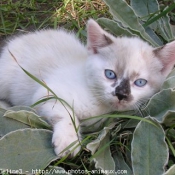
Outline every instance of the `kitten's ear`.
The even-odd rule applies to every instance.
[[[98,53],[98,48],[101,48],[109,45],[113,43],[112,38],[111,36],[110,38],[110,34],[109,34],[102,29],[98,24],[98,23],[91,19],[89,21],[88,19],[87,28],[87,45],[88,49],[93,51],[93,53]]]
[[[170,73],[173,68],[175,64],[175,41],[174,41],[172,42],[171,42],[159,48],[157,48],[154,50],[155,56],[156,54],[156,58],[157,56],[161,62],[163,66],[162,70],[161,71],[164,76],[166,76]]]

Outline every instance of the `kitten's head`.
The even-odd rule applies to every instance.
[[[112,110],[128,110],[137,108],[142,102],[149,99],[155,92],[159,91],[161,86],[165,79],[172,69],[175,62],[175,41],[168,44],[163,47],[159,48],[154,48],[147,43],[136,37],[131,38],[125,37],[121,37],[117,38],[106,32],[93,20],[89,20],[87,25],[88,41],[87,45],[88,49],[88,56],[86,70],[87,74],[87,78],[90,88],[98,100],[112,108]]]

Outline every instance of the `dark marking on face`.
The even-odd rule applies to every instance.
[[[130,80],[133,81],[138,78],[136,77],[139,77],[139,73],[136,73],[134,70],[133,72],[129,77]]]
[[[115,81],[111,86],[111,87],[115,87],[117,83],[117,80],[115,80]]]
[[[131,92],[129,79],[123,79],[120,84],[120,85],[116,87],[115,91],[115,95],[118,97],[119,101],[123,100],[127,100]]]

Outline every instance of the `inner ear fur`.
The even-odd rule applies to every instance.
[[[87,24],[87,41],[88,49],[94,51],[92,52],[97,53],[99,48],[105,47],[113,43],[112,38],[111,36],[98,25],[98,23],[91,19],[90,19]]]

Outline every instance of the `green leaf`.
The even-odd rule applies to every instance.
[[[148,104],[143,110],[144,111],[161,123],[164,121],[167,116],[173,112],[175,112],[175,91],[171,89],[165,89],[167,90],[163,90],[153,96],[150,100]],[[169,113],[170,111],[171,113]]]
[[[170,24],[171,30],[174,37],[175,37],[175,25]]]
[[[119,25],[120,24],[112,20],[105,18],[100,18],[96,21],[104,28],[107,28],[111,33],[117,36],[133,36],[135,35],[131,33],[128,29],[124,28],[123,27]]]
[[[174,175],[175,173],[175,165],[174,165],[170,167],[168,171],[165,171],[167,172],[163,175]]]
[[[148,15],[155,12],[159,10],[159,5],[157,1],[158,0],[131,0],[130,3],[131,1],[131,5],[135,12],[139,17],[143,18],[147,17],[148,19],[149,17]]]
[[[164,38],[167,42],[172,40],[173,38],[172,30],[171,29],[169,16],[167,15],[167,11],[165,14],[166,8],[163,12],[159,13],[160,9],[157,0],[141,0],[143,1],[137,0],[131,0],[131,5],[137,14],[141,19],[142,20],[148,20],[145,25],[144,23],[143,25],[146,29],[148,26],[152,28],[152,33],[154,33],[153,30],[155,30],[160,36]],[[153,39],[158,43],[160,43],[156,41],[159,41],[157,35],[152,35],[156,38]],[[162,42],[161,44],[158,45],[162,45]],[[153,17],[153,18],[151,17],[152,15]],[[149,22],[151,21],[152,23]],[[149,25],[152,24],[154,25]],[[150,18],[152,19],[149,19]]]
[[[14,106],[10,108],[7,110],[14,111],[18,111],[22,110],[26,111],[30,111],[34,113],[36,113],[36,112],[33,108],[26,106]]]
[[[113,16],[114,20],[122,24],[123,27],[128,29],[133,32],[132,33],[137,35],[141,37],[145,40],[146,40],[154,46],[158,46],[158,45],[145,31],[145,30],[139,22],[139,20],[131,7],[123,0],[117,0],[117,3],[116,0],[104,0],[105,3],[109,6],[110,12]]]
[[[170,21],[169,16],[166,15],[164,16],[158,20],[156,21],[158,25],[156,31],[159,35],[163,37],[166,42],[172,41],[174,38],[173,33],[172,35],[172,31],[170,25]]]
[[[153,18],[152,18],[145,23],[144,25],[145,27],[156,21],[160,18],[166,15],[175,8],[175,3],[172,4],[161,13],[157,15]]]
[[[133,135],[133,139],[131,145],[131,153],[132,163],[133,173],[136,175],[161,175],[165,172],[164,169],[168,161],[168,155],[169,157],[168,151],[168,147],[165,141],[165,133],[163,129],[160,124],[159,124],[151,118],[149,117],[150,120],[154,121],[157,126],[157,127],[153,126],[146,122],[142,121],[138,124],[135,130]]]
[[[39,129],[22,129],[10,133],[6,135],[2,138],[0,140],[0,156],[1,154],[0,163],[0,169],[22,170],[22,174],[31,173],[32,173],[32,170],[37,169],[45,169],[52,161],[57,159],[57,157],[54,153],[53,148],[51,144],[52,132],[47,130]]]
[[[113,159],[111,155],[110,148],[110,138],[109,131],[115,126],[115,122],[108,127],[105,127],[99,135],[97,139],[88,144],[87,144],[86,148],[90,150],[93,156],[90,158],[95,162],[95,166],[98,170],[100,167],[100,169],[105,171],[115,170],[115,164]]]
[[[25,124],[31,127],[32,128],[50,129],[52,128],[48,123],[41,119],[41,117],[34,113],[33,112],[21,110],[22,111],[7,111],[4,115],[4,117],[10,118]]]
[[[167,112],[162,118],[161,124],[162,122],[164,125],[169,127],[175,124],[175,111],[167,111]]]
[[[119,170],[123,170],[127,171],[127,175],[133,175],[133,172],[132,171],[125,161],[123,156],[121,152],[121,151],[116,150],[113,155],[113,156],[115,163],[115,171],[117,172]]]
[[[162,87],[160,88],[162,89],[175,88],[175,75],[173,76],[172,76],[166,79]]]
[[[163,43],[160,39],[150,27],[149,25],[149,27],[145,27],[145,30],[148,35],[160,46],[164,45],[163,44]]]
[[[12,131],[18,130],[19,129],[28,128],[30,127],[26,125],[17,121],[7,118],[3,116],[5,112],[4,110],[4,112],[0,111],[0,138],[8,133]]]
[[[111,172],[110,174],[116,174],[114,173],[115,169],[115,164],[113,159],[111,155],[110,148],[110,137],[109,132],[105,137],[100,143],[98,150],[98,152],[92,157],[94,157],[93,159],[95,163],[95,167],[98,169],[100,169],[106,173],[103,174],[109,174],[109,172]]]
[[[162,89],[175,88],[175,69],[173,69],[166,79],[161,88]]]
[[[124,130],[126,127],[126,129],[131,128],[135,128],[139,122],[139,120],[135,120],[131,119],[127,121],[126,121],[123,125]]]
[[[91,151],[92,155],[95,154],[96,150],[99,148],[100,144],[101,141],[105,138],[108,133],[115,125],[115,123],[112,124],[108,127],[104,127],[104,128],[99,135],[97,139],[93,141],[86,145],[88,146],[85,147]]]

